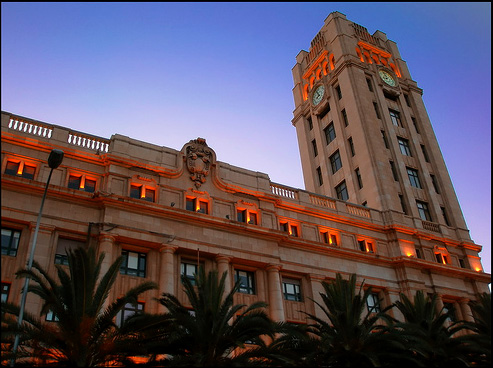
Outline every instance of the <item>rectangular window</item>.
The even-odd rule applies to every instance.
[[[236,269],[235,272],[235,282],[240,281],[240,286],[237,292],[254,295],[255,293],[255,286],[254,273],[249,271],[245,271]]]
[[[257,225],[258,223],[257,217],[257,213],[253,212],[248,212],[249,218],[246,220],[248,220],[248,224],[252,224]]]
[[[131,185],[130,193],[130,197],[132,198],[141,199],[152,202],[156,201],[155,200],[155,190],[151,188],[149,188],[143,185],[133,185],[135,184]]]
[[[140,313],[142,313],[144,309],[145,303],[141,302],[137,302],[136,304],[130,303],[126,303],[124,307],[117,313],[116,318],[116,326],[121,327],[126,319],[133,315]]]
[[[426,162],[430,162],[429,159],[429,157],[427,153],[426,149],[424,145],[421,145],[421,149]]]
[[[250,211],[246,209],[237,209],[237,221],[245,223],[257,225],[257,214],[254,212]]]
[[[449,264],[449,260],[447,255],[443,253],[439,252],[436,252],[435,255],[436,260],[438,263],[445,264]]]
[[[317,157],[318,155],[318,151],[316,141],[315,139],[311,142],[312,144],[314,157]]]
[[[355,171],[357,179],[359,189],[362,189],[363,187],[362,179],[361,176],[359,168],[355,169]]]
[[[406,94],[404,94],[404,98],[407,106],[410,107],[411,107],[410,100],[409,101],[409,96]]]
[[[372,83],[370,78],[366,78],[367,85],[370,92],[373,92],[373,88]]]
[[[208,203],[206,200],[202,200],[195,198],[190,197],[186,197],[186,210],[201,213],[208,214]]]
[[[316,170],[319,183],[320,186],[323,185],[323,179],[321,170],[320,166],[319,168],[318,166]]]
[[[355,155],[355,151],[352,137],[349,137],[348,140],[349,145],[351,154],[351,156],[354,156]]]
[[[349,199],[348,193],[345,181],[343,181],[338,185],[335,187],[337,198],[341,200],[345,201]]]
[[[339,100],[342,99],[342,94],[340,86],[338,86],[334,89],[336,89],[336,92]]]
[[[68,184],[68,188],[72,189],[81,190],[92,193],[95,191],[96,181],[91,179],[86,178],[85,175],[70,175],[69,178]]]
[[[313,129],[313,125],[312,118],[310,117],[307,118],[309,130],[311,131]]]
[[[55,313],[53,311],[49,310],[48,311],[46,315],[45,320],[48,322],[58,322],[59,320]]]
[[[4,174],[10,175],[17,176],[29,179],[34,179],[34,176],[36,168],[35,166],[25,164],[23,161],[7,161],[7,163]]]
[[[181,262],[181,270],[180,272],[181,276],[184,276],[189,279],[192,284],[192,285],[196,285],[196,276],[198,272],[198,267],[197,263],[183,262]]]
[[[339,150],[338,149],[335,153],[330,156],[330,161],[333,175],[336,172],[342,167],[342,163],[341,158],[339,152]]]
[[[417,133],[420,134],[419,127],[418,129],[418,124],[416,118],[412,117],[411,118],[412,122]]]
[[[323,110],[319,113],[318,117],[320,121],[328,114],[329,111],[330,113],[330,105],[328,102],[327,104]]]
[[[379,111],[378,104],[375,102],[373,102],[374,110],[377,118],[380,119],[381,119],[381,116]]]
[[[337,246],[338,244],[337,240],[337,236],[336,234],[330,233],[327,231],[322,231],[321,234],[323,242],[332,246]]]
[[[381,130],[381,132],[384,143],[386,149],[389,149],[389,146],[388,141],[386,136],[385,131]]]
[[[412,186],[419,189],[422,189],[419,178],[418,171],[414,169],[408,167],[407,170],[408,175],[411,185]]]
[[[295,301],[299,302],[302,301],[301,290],[300,280],[291,279],[283,278],[282,285],[283,285],[283,289],[284,299],[290,301]]]
[[[205,214],[208,214],[208,203],[207,201],[199,200],[199,207],[197,212]]]
[[[393,161],[389,161],[393,177],[395,181],[399,181],[397,172]]]
[[[345,109],[344,108],[341,112],[343,120],[345,126],[349,126],[347,125],[349,124],[347,114]]]
[[[6,255],[16,257],[20,238],[21,232],[17,230],[5,228],[1,228],[1,255]]]
[[[443,303],[444,307],[444,313],[450,312],[448,320],[451,322],[457,322],[457,320],[455,312],[454,303],[452,302],[445,302]]]
[[[400,113],[397,111],[389,109],[389,112],[391,120],[393,125],[398,126],[402,126],[401,120],[400,117]]]
[[[2,290],[1,291],[1,302],[7,302],[10,290],[10,288],[11,284],[2,282],[1,285]]]
[[[369,253],[374,253],[374,250],[373,243],[366,240],[358,240],[358,244],[361,251]]]
[[[284,232],[289,232],[289,223],[285,222],[281,222],[280,225],[280,230]]]
[[[399,194],[399,198],[402,210],[406,215],[408,214],[406,205],[404,199],[403,195]]]
[[[419,248],[415,248],[416,256],[418,259],[422,259],[423,258],[422,255],[421,250]]]
[[[122,250],[123,261],[120,267],[120,273],[126,275],[136,276],[141,277],[146,277],[146,254],[142,253],[134,252],[126,250]]]
[[[68,259],[68,252],[80,247],[86,247],[86,242],[78,240],[63,238],[58,238],[57,247],[54,262],[56,264],[67,265],[69,264]]]
[[[440,207],[441,209],[442,215],[447,226],[450,226],[450,223],[446,212],[445,207]]]
[[[336,135],[333,122],[331,122],[325,129],[324,127],[324,131],[326,139],[327,145],[331,142],[336,138]]]
[[[186,210],[190,211],[194,211],[195,213],[195,202],[196,202],[195,198],[186,197]]]
[[[397,138],[400,150],[401,153],[406,156],[412,157],[411,150],[410,151],[409,141],[406,139],[398,137],[399,138]]]
[[[241,222],[245,222],[246,224],[247,212],[246,210],[237,210],[237,221]]]
[[[428,206],[426,202],[416,201],[417,206],[419,215],[422,220],[427,221],[432,221],[431,215],[429,211]]]
[[[290,224],[290,235],[295,237],[299,237],[298,227],[296,225]]]
[[[459,264],[461,268],[466,268],[466,264],[464,259],[460,258],[459,259]]]
[[[378,295],[378,293],[370,293],[367,297],[366,303],[367,305],[368,312],[373,313],[379,313],[381,310],[380,305],[380,301]]]
[[[431,174],[430,175],[434,189],[437,194],[440,194],[440,189],[439,191],[438,183],[436,179],[435,175]]]

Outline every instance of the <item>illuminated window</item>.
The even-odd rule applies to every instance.
[[[15,257],[17,254],[18,248],[21,232],[17,230],[6,228],[1,228],[1,255],[6,255]]]
[[[440,263],[444,264],[448,264],[449,262],[447,255],[446,255],[442,253],[435,253],[435,257],[437,262]]]
[[[367,297],[366,303],[367,305],[368,312],[373,313],[378,313],[381,311],[380,302],[379,298],[378,293],[370,293]]]
[[[336,133],[335,131],[333,122],[331,122],[325,129],[324,127],[324,131],[326,139],[327,145],[331,142],[336,138]]]
[[[418,171],[414,169],[408,167],[407,170],[408,175],[411,185],[412,186],[419,189],[423,189],[422,188],[419,178]]]
[[[127,319],[131,316],[137,314],[142,313],[144,309],[145,303],[141,302],[136,302],[138,303],[126,303],[124,307],[117,313],[116,318],[116,326],[121,327],[125,321]]]
[[[187,261],[183,261],[182,263],[181,261],[181,270],[180,274],[185,277],[189,279],[192,284],[192,285],[196,285],[196,276],[198,272],[198,267],[197,263],[191,263]]]
[[[34,179],[34,175],[36,170],[36,167],[31,165],[25,164],[24,161],[7,161],[7,163],[4,174],[10,175],[17,176],[29,179]]]
[[[420,218],[425,221],[432,221],[431,215],[427,204],[428,203],[424,202],[416,200],[418,211]]]
[[[9,283],[3,283],[2,281],[1,286],[1,302],[7,302],[10,290],[11,284]]]
[[[122,263],[120,267],[120,273],[125,275],[129,275],[141,277],[145,277],[146,273],[146,253],[141,253],[124,250],[122,252],[123,259]]]
[[[345,109],[344,108],[341,112],[343,120],[345,126],[349,126],[347,125],[349,124],[347,114]]]
[[[236,269],[235,272],[235,282],[241,281],[240,282],[240,286],[238,290],[238,292],[248,294],[255,294],[255,282],[254,273],[249,271],[240,270]]]
[[[351,156],[354,156],[355,155],[355,151],[352,137],[349,137],[348,140],[349,145],[351,154]]]
[[[363,187],[362,179],[361,176],[359,168],[357,168],[356,170],[355,168],[355,172],[357,179],[357,181],[359,189],[362,189]]]
[[[408,140],[400,137],[397,138],[400,150],[401,153],[406,156],[412,157],[412,156]]]
[[[389,109],[389,112],[391,120],[393,125],[398,126],[402,126],[401,120],[400,117],[400,113],[397,111]]]
[[[55,313],[53,311],[49,310],[48,311],[46,315],[45,320],[48,322],[58,322],[59,320]]]
[[[247,209],[237,209],[237,221],[255,225],[257,225],[257,213],[253,211],[251,211]]]
[[[64,238],[59,238],[58,240],[56,252],[54,262],[56,264],[67,265],[69,264],[67,255],[69,251],[75,250],[77,248],[86,246],[86,243],[83,241],[76,240]]]
[[[320,186],[323,185],[323,179],[321,169],[320,167],[317,167],[316,171],[317,173],[318,181]]]
[[[283,278],[282,282],[284,299],[290,301],[298,301],[298,302],[302,301],[301,289],[300,280],[293,279]]]
[[[369,253],[374,253],[374,247],[373,243],[367,240],[358,240],[358,244],[361,251]]]
[[[318,151],[317,146],[315,138],[313,141],[312,139],[312,145],[314,157],[317,157],[318,155]]]
[[[69,177],[68,188],[73,189],[82,190],[88,192],[93,192],[95,191],[96,181],[91,179],[86,178],[85,175],[70,175]]]
[[[132,198],[141,199],[152,202],[155,202],[155,190],[144,185],[132,184],[131,186],[130,193],[130,197]]]
[[[338,149],[335,153],[330,156],[330,160],[332,172],[333,174],[339,170],[342,166],[342,163],[341,158],[339,152],[339,150]]]
[[[321,231],[321,234],[323,242],[332,246],[338,246],[337,235],[328,231]]]
[[[297,225],[286,221],[281,221],[280,224],[280,230],[286,232],[290,234],[288,235],[295,237],[299,237],[299,230]]]
[[[349,197],[345,181],[342,181],[340,184],[335,187],[336,193],[337,198],[341,200],[345,201],[349,199]]]
[[[208,201],[204,200],[198,198],[188,197],[186,199],[186,209],[190,211],[206,214],[208,214]]]

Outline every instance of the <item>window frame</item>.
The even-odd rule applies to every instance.
[[[147,269],[147,253],[139,252],[131,250],[126,249],[122,249],[121,254],[123,258],[120,268],[120,274],[124,275],[140,277],[145,278]],[[132,268],[128,266],[129,256],[130,253],[137,255],[137,268]]]
[[[372,253],[375,254],[376,252],[375,248],[374,241],[366,239],[359,239],[357,240],[359,247],[359,249],[364,252],[368,253]]]
[[[319,186],[322,186],[323,184],[323,178],[321,168],[320,166],[316,168],[317,175],[319,184]]]
[[[125,320],[134,315],[139,313],[143,313],[145,306],[145,302],[142,302],[138,301],[135,303],[126,303],[117,313],[115,317],[115,324],[119,327],[121,327],[125,321]]]
[[[235,272],[234,277],[235,283],[239,280],[246,279],[248,285],[244,285],[242,282],[239,287],[237,292],[250,295],[256,295],[255,278],[255,272],[246,270],[239,268],[235,268],[234,270]],[[242,276],[241,277],[240,273],[244,273],[246,275]]]
[[[329,159],[331,166],[332,174],[335,174],[338,170],[342,168],[342,159],[339,150],[336,150],[329,158]]]
[[[27,163],[24,160],[8,159],[7,158],[4,173],[6,175],[21,177],[26,179],[33,180],[36,174],[37,166],[33,164]],[[16,165],[16,169],[14,170],[8,167],[10,163]],[[32,169],[32,173],[25,171],[26,167]]]
[[[84,174],[82,174],[70,173],[68,179],[67,188],[72,189],[79,190],[91,193],[94,193],[96,189],[97,180],[93,178],[88,177]],[[74,179],[78,179],[78,184],[76,185],[72,184],[76,182]],[[87,185],[88,181],[89,183],[93,182],[94,184],[93,186]]]
[[[411,186],[418,189],[423,189],[419,178],[419,174],[418,170],[410,167],[406,167],[406,169]]]
[[[138,199],[143,200],[154,203],[156,202],[156,191],[154,187],[149,186],[142,184],[132,183],[130,187],[130,192],[129,194],[130,198]],[[134,195],[136,189],[138,192],[138,196]],[[148,193],[152,193],[152,195],[148,195]]]
[[[349,195],[347,187],[345,180],[343,180],[335,187],[336,193],[336,197],[341,200],[345,201],[349,200]],[[345,196],[343,195],[345,192]]]
[[[2,286],[1,293],[1,301],[3,302],[7,302],[8,300],[11,288],[11,283],[5,282],[1,282],[1,288]]]
[[[417,200],[416,199],[416,204],[418,209],[418,213],[421,220],[430,222],[434,221],[432,219],[430,210],[429,209],[428,204],[429,203]]]
[[[286,277],[282,277],[282,287],[283,299],[286,301],[298,302],[302,302],[303,298],[301,290],[301,280]],[[292,286],[293,292],[289,292],[288,287],[288,286]]]
[[[355,171],[356,176],[359,189],[362,189],[363,188],[363,184],[361,175],[360,170],[359,168],[356,168]]]
[[[316,142],[316,139],[314,139],[310,142],[312,143],[313,153],[314,157],[317,157],[318,155],[318,150]]]
[[[197,262],[193,263],[190,260],[186,259],[182,259],[180,263],[180,277],[184,276],[189,279],[193,286],[197,285],[196,284],[196,278],[193,274],[197,275],[198,273],[199,267],[197,264]],[[191,275],[188,271],[189,267],[193,268],[194,271]]]
[[[394,126],[402,127],[402,121],[400,116],[400,112],[396,110],[390,109],[389,108],[389,113],[391,121]]]
[[[397,137],[398,142],[400,151],[401,153],[402,154],[409,157],[413,157],[410,147],[409,142],[409,140],[401,137]]]
[[[21,240],[22,231],[18,229],[6,227],[1,227],[1,236],[2,240],[1,247],[1,255],[16,257],[19,249],[20,240]],[[4,231],[10,231],[10,235],[8,235],[9,239],[9,244],[4,246]],[[17,234],[19,235],[16,238],[15,235]]]
[[[333,141],[335,140],[337,136],[335,130],[334,124],[332,121],[324,128],[324,132],[326,140],[326,144],[328,145]]]
[[[365,302],[367,309],[369,313],[380,313],[382,309],[381,306],[379,294],[378,292],[373,292],[369,293]],[[371,307],[369,302],[371,299]]]

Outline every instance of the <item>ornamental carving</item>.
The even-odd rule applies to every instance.
[[[193,181],[197,189],[205,182],[210,170],[210,166],[213,159],[213,154],[212,150],[208,147],[204,138],[198,138],[195,140],[191,140],[187,145],[185,155],[186,153],[186,159],[187,167],[190,173],[191,173],[190,177],[192,181]]]

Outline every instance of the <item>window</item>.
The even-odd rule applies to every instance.
[[[381,130],[382,137],[386,148],[389,149],[388,141],[386,136],[385,131]]]
[[[86,178],[86,176],[84,175],[70,175],[69,178],[68,184],[68,188],[72,189],[81,190],[88,192],[92,192],[91,193],[95,191],[96,184],[96,180]]]
[[[370,92],[373,92],[373,88],[372,83],[370,78],[366,78],[367,85]]]
[[[321,169],[320,167],[317,167],[316,172],[317,170],[317,175],[320,187],[322,184],[323,186],[323,179]]]
[[[402,126],[402,124],[400,118],[400,113],[397,111],[389,109],[389,112],[391,120],[393,125],[398,126]]]
[[[344,108],[341,112],[343,120],[345,126],[349,126],[347,125],[349,124],[347,114],[345,109]]]
[[[449,223],[448,217],[446,212],[445,207],[440,207],[441,209],[442,215],[447,226],[450,226],[450,221]]]
[[[199,198],[186,197],[186,209],[190,211],[197,212],[205,214],[208,214],[208,203],[206,200],[198,199]]]
[[[85,247],[86,245],[85,241],[63,238],[58,238],[57,247],[54,262],[56,264],[67,265],[69,264],[68,259],[68,252],[74,250],[79,247]]]
[[[123,259],[122,263],[120,267],[120,273],[126,275],[136,276],[141,277],[146,277],[146,253],[131,252],[133,251],[123,250],[122,253]]]
[[[416,256],[419,259],[423,259],[423,257],[420,249],[419,248],[415,248]]]
[[[302,301],[301,290],[300,280],[291,279],[283,278],[282,282],[284,298],[285,300],[301,302]]]
[[[459,258],[459,264],[461,268],[467,268],[466,265],[465,260],[461,258]]]
[[[321,120],[327,115],[327,114],[330,110],[330,106],[328,102],[324,109],[320,112],[318,116],[320,121]]]
[[[376,116],[379,119],[381,119],[381,116],[379,111],[378,104],[375,102],[373,102],[373,104]]]
[[[8,283],[3,283],[2,281],[1,286],[2,290],[1,291],[1,302],[7,302],[10,290],[10,286],[12,286]]]
[[[126,319],[135,314],[141,313],[143,312],[145,303],[141,302],[137,302],[136,304],[130,303],[126,303],[124,307],[117,313],[116,318],[116,326],[121,327]]]
[[[332,246],[338,246],[337,236],[335,233],[331,233],[328,231],[321,231],[321,234],[323,242]]]
[[[359,189],[362,189],[363,187],[362,179],[361,176],[359,168],[355,169],[355,171],[357,179]]]
[[[410,107],[411,107],[410,100],[409,101],[409,96],[406,94],[404,94],[404,98],[407,106]]]
[[[5,174],[10,175],[17,176],[29,179],[34,179],[34,175],[35,173],[36,167],[32,165],[25,164],[24,161],[13,161],[8,160],[7,163],[5,170]]]
[[[281,221],[280,224],[280,230],[285,232],[289,233],[290,236],[299,237],[298,225],[291,223],[287,221]]]
[[[155,190],[144,185],[139,185],[133,184],[131,185],[130,196],[132,198],[141,199],[152,202],[155,202]]]
[[[374,253],[374,247],[372,242],[365,240],[358,240],[358,244],[361,251],[369,253]]]
[[[411,185],[412,186],[419,189],[422,189],[422,187],[420,183],[418,172],[417,170],[411,168],[407,168],[407,171],[408,175]]]
[[[342,167],[342,163],[341,158],[339,152],[339,150],[338,149],[335,153],[330,156],[330,161],[333,175],[336,172]]]
[[[378,293],[369,293],[366,301],[368,312],[373,313],[378,313],[381,311],[380,302],[378,295]]]
[[[246,209],[237,209],[237,221],[246,223],[251,224],[257,225],[257,213]]]
[[[353,142],[352,137],[349,137],[348,140],[349,145],[351,154],[351,156],[354,156],[355,155],[355,151]]]
[[[397,139],[399,144],[400,151],[403,155],[407,156],[412,157],[411,150],[410,151],[409,141],[406,139],[398,137]]]
[[[402,210],[406,215],[408,214],[406,205],[404,199],[403,195],[399,194],[399,198]]]
[[[185,277],[189,279],[192,284],[192,285],[196,285],[196,275],[198,272],[198,267],[197,263],[191,263],[187,261],[183,262],[181,262],[181,269],[180,274]]]
[[[338,87],[335,87],[337,95],[339,100],[342,99],[342,94],[340,86],[336,86]]]
[[[424,145],[421,145],[421,149],[426,162],[430,162],[429,159],[429,157],[427,153],[426,149]]]
[[[389,161],[390,165],[394,180],[397,181],[399,181],[396,169],[393,161]]]
[[[5,228],[2,228],[1,233],[1,255],[6,255],[15,257],[17,254],[18,248],[21,232],[17,230]]]
[[[427,221],[432,221],[432,219],[429,211],[428,206],[426,202],[416,201],[417,206],[419,215],[422,220]]]
[[[449,264],[448,256],[445,254],[440,252],[436,252],[438,253],[435,253],[435,257],[437,262],[443,264]]]
[[[317,157],[318,155],[318,151],[317,146],[315,138],[313,141],[312,139],[312,145],[313,149],[314,157]]]
[[[45,320],[48,322],[58,322],[59,320],[55,313],[53,311],[49,310],[48,311],[46,315]]]
[[[313,129],[313,125],[312,118],[310,117],[307,118],[309,130],[311,131]]]
[[[345,181],[343,181],[338,185],[335,187],[337,198],[345,201],[349,199],[348,193]]]
[[[437,194],[440,194],[440,189],[439,191],[438,183],[436,179],[435,175],[431,174],[430,175],[434,189]]]
[[[324,127],[324,131],[326,139],[327,145],[331,142],[336,138],[336,135],[333,122],[331,122],[325,129]]]
[[[412,117],[411,118],[412,122],[417,133],[420,134],[420,132],[418,128],[418,124],[416,118]]]
[[[251,294],[255,294],[255,292],[254,273],[249,271],[237,270],[235,270],[235,282],[240,281],[240,286],[238,290],[241,293]]]

